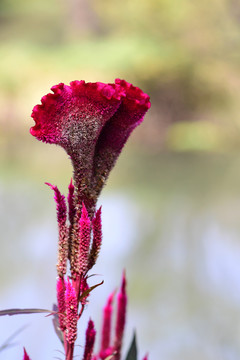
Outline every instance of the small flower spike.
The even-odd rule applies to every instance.
[[[74,225],[74,219],[76,214],[75,199],[75,193],[74,195],[75,189],[72,180],[71,178],[71,180],[68,189],[69,190],[68,195],[68,217],[69,221],[68,234],[68,258],[71,262],[71,256],[72,240]]]
[[[23,360],[30,360],[30,358],[27,353],[25,347],[24,350],[24,355]]]
[[[66,282],[63,278],[59,277],[57,280],[57,297],[58,309],[59,315],[58,313],[59,319],[60,330],[65,331],[66,327],[66,312],[65,314],[66,309],[65,296],[66,286]]]
[[[109,355],[108,352],[110,346],[111,334],[112,311],[112,305],[114,294],[113,292],[109,297],[105,306],[103,310],[103,321],[101,339],[100,357],[105,360],[105,357]]]
[[[49,186],[54,192],[54,199],[56,203],[57,207],[57,217],[58,223],[64,223],[66,222],[67,210],[66,205],[65,196],[61,194],[58,188],[58,187],[46,182],[45,184]]]
[[[125,325],[126,319],[127,296],[126,293],[126,280],[125,273],[123,273],[121,289],[117,297],[117,312],[116,325],[115,334],[114,349],[116,353],[114,360],[120,360],[122,343]]]
[[[68,197],[68,201],[69,213],[68,216],[69,218],[69,222],[72,226],[74,219],[75,213],[74,196],[74,186],[72,180],[72,178],[68,188],[69,190]]]
[[[144,360],[148,360],[148,354],[146,354],[143,359]]]
[[[63,277],[66,273],[69,248],[68,239],[68,229],[66,224],[67,214],[67,210],[66,203],[64,195],[62,195],[57,187],[48,183],[45,183],[49,186],[54,190],[54,198],[56,202],[57,206],[57,216],[59,232],[58,251],[58,261],[57,266],[58,276]]]
[[[71,160],[73,167],[73,177],[68,188],[68,194],[67,201],[56,186],[46,183],[52,188],[57,206],[57,216],[59,233],[57,270],[58,274],[57,286],[58,316],[67,360],[73,360],[74,344],[77,338],[77,323],[86,305],[90,291],[94,288],[87,285],[88,272],[95,264],[101,247],[102,237],[101,208],[96,211],[97,200],[106,181],[132,131],[140,124],[151,105],[149,97],[139,88],[132,85],[124,80],[116,79],[114,83],[87,83],[83,81],[74,81],[67,85],[61,83],[50,88],[52,92],[42,97],[41,104],[34,107],[31,115],[36,124],[30,128],[30,133],[40,141],[61,146],[67,153]],[[117,309],[115,333],[114,337],[110,340],[113,293],[109,298],[104,310],[101,346],[100,353],[95,356],[92,355],[95,336],[94,322],[89,321],[86,336],[86,343],[83,360],[105,359],[120,360],[122,343],[126,318],[126,310],[127,302],[125,273],[123,274],[121,289],[117,297]],[[67,269],[69,259],[71,281],[64,281]]]
[[[83,275],[86,273],[88,265],[89,251],[91,236],[91,222],[88,216],[88,212],[83,202],[82,209],[82,211],[80,221],[80,246],[79,250],[80,254],[80,274]]]
[[[89,252],[90,243],[91,239],[91,222],[86,208],[83,202],[82,209],[80,218],[77,222],[78,217],[77,214],[75,219],[71,242],[71,272],[74,279],[76,278],[76,275],[84,275],[86,272],[88,264]]]
[[[66,284],[65,301],[66,307],[66,339],[69,344],[74,344],[75,341],[77,337],[77,326],[78,316],[77,307],[78,309],[76,294],[74,289],[71,283],[68,278],[68,280]]]
[[[99,254],[102,242],[102,231],[101,212],[101,206],[96,213],[96,214],[93,220],[92,221],[93,239],[89,256],[88,265],[88,270],[90,270],[95,264]]]
[[[86,332],[86,340],[84,352],[83,360],[90,360],[92,359],[92,355],[95,341],[96,332],[94,328],[94,324],[92,320],[89,320],[88,325]]]

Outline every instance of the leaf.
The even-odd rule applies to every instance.
[[[137,360],[137,351],[136,338],[136,334],[134,330],[133,338],[129,349],[128,352],[126,359],[127,360]]]
[[[86,297],[89,293],[97,287],[103,284],[104,283],[103,279],[101,282],[97,284],[92,286],[82,293],[83,294],[79,297],[79,301],[80,301]]]
[[[0,312],[0,316],[10,315],[8,316],[24,314],[41,313],[52,313],[52,311],[51,310],[41,309],[34,309],[36,308],[30,309],[21,309],[13,308],[15,309],[11,309],[1,310]]]
[[[53,318],[52,320],[55,332],[57,335],[59,339],[63,346],[64,346],[64,337],[62,332],[60,328],[59,321],[58,312],[58,308],[56,304],[53,304]]]

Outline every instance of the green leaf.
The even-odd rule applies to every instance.
[[[134,330],[133,338],[127,355],[126,360],[137,360],[137,351],[136,338],[136,334]]]
[[[105,282],[102,280],[101,282],[90,287],[90,288],[83,292],[83,294],[79,297],[79,301],[80,301],[86,297],[92,290],[101,285]]]

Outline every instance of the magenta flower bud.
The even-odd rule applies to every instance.
[[[82,207],[81,215],[79,221],[77,222],[78,217],[76,217],[74,224],[72,236],[71,251],[71,272],[75,279],[76,274],[83,275],[85,274],[88,266],[89,251],[91,236],[91,222],[88,216],[88,212],[83,202]]]
[[[92,356],[94,345],[95,340],[96,332],[94,328],[94,324],[92,320],[89,320],[88,325],[86,332],[86,339],[84,353],[83,360],[92,360]]]
[[[89,218],[87,210],[83,202],[82,207],[82,211],[80,221],[80,249],[79,247],[80,256],[79,261],[80,259],[80,274],[85,274],[88,266],[89,250],[91,238],[91,222]]]
[[[71,257],[73,238],[72,240],[73,235],[74,223],[74,219],[76,214],[75,199],[75,193],[74,195],[75,189],[72,180],[71,178],[71,180],[68,189],[69,190],[68,195],[68,217],[69,221],[68,234],[68,258],[71,262]]]
[[[102,242],[102,231],[101,212],[101,206],[96,213],[96,214],[93,220],[92,219],[93,239],[92,244],[89,256],[88,265],[88,270],[90,270],[95,264],[99,254]]]
[[[74,220],[75,212],[74,195],[74,186],[71,178],[71,181],[68,188],[69,189],[68,198],[68,205],[69,211],[68,215],[70,224],[72,225]]]
[[[148,360],[148,354],[146,354],[143,359],[144,360]]]
[[[59,319],[60,330],[65,331],[66,327],[66,309],[65,296],[66,286],[66,282],[63,277],[58,277],[57,282],[57,299],[58,307],[59,315],[58,313]]]
[[[57,144],[63,147],[71,158],[74,169],[74,181],[76,188],[77,200],[78,205],[84,202],[91,219],[95,211],[96,202],[102,188],[124,145],[133,129],[141,123],[145,114],[150,107],[149,96],[136,87],[123,80],[116,79],[115,84],[89,83],[82,81],[72,81],[68,87],[62,83],[51,88],[53,92],[43,97],[40,105],[36,105],[31,113],[36,125],[30,129],[31,134],[41,141]]]
[[[61,194],[58,188],[58,187],[46,182],[45,184],[49,186],[54,192],[54,199],[56,203],[57,207],[57,217],[58,223],[64,223],[66,222],[67,214],[67,210],[66,205],[65,196]]]
[[[57,206],[57,215],[59,235],[58,246],[58,259],[57,268],[58,274],[61,278],[62,277],[66,274],[68,254],[69,252],[69,247],[68,228],[66,224],[67,214],[67,210],[66,203],[64,195],[62,195],[57,187],[48,183],[45,183],[49,186],[54,190],[54,198],[56,202]]]
[[[31,360],[27,353],[25,347],[24,349],[24,355],[23,360]]]
[[[66,315],[66,339],[69,344],[74,344],[75,341],[77,337],[77,333],[78,309],[76,294],[74,289],[71,283],[68,278],[68,280],[66,283],[65,299]]]
[[[110,346],[111,332],[112,312],[112,305],[114,294],[113,292],[108,298],[107,303],[104,308],[103,311],[103,321],[101,339],[101,344],[100,353],[102,356],[103,352],[105,357],[105,352],[109,347]]]
[[[121,289],[117,297],[117,312],[116,325],[115,334],[114,349],[116,353],[114,360],[120,360],[122,342],[123,338],[124,331],[126,319],[127,296],[126,293],[126,280],[125,273],[123,273]]]

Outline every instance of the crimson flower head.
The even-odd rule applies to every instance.
[[[141,123],[145,114],[150,107],[149,96],[136,87],[123,80],[116,79],[114,84],[94,83],[85,83],[85,81],[72,81],[69,86],[61,83],[51,88],[53,93],[48,94],[41,99],[41,104],[34,107],[32,113],[35,124],[30,130],[31,134],[41,141],[62,146],[71,158],[74,170],[74,180],[77,191],[77,200],[78,204],[84,203],[91,216],[93,215],[97,199],[106,180],[129,136],[135,127]]]

